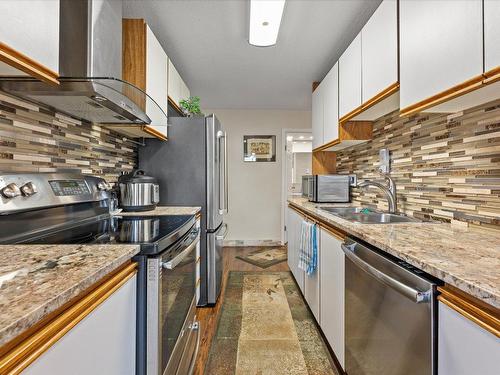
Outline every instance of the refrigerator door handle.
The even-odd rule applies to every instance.
[[[217,141],[218,148],[219,162],[219,208],[219,213],[222,214],[227,211],[227,178],[226,174],[227,168],[227,158],[226,160],[227,152],[227,146],[226,133],[219,131],[217,134],[218,143]],[[221,144],[222,140],[224,143],[223,147]]]
[[[227,144],[227,134],[228,133],[224,132],[224,180],[225,184],[224,191],[224,199],[225,197],[224,205],[225,211],[227,214],[228,210],[228,191],[229,193],[228,186],[228,165]]]

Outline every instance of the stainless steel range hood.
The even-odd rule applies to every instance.
[[[60,39],[59,62],[60,86],[51,85],[31,78],[11,77],[0,77],[0,89],[7,92],[48,106],[56,110],[91,122],[107,124],[150,124],[151,120],[145,112],[146,107],[155,111],[155,126],[157,121],[158,113],[164,113],[164,119],[159,121],[167,125],[167,116],[161,107],[143,91],[131,84],[122,80],[122,2],[115,0],[60,0]]]

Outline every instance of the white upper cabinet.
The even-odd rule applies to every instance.
[[[186,99],[190,98],[190,91],[188,87],[182,78],[181,79],[181,87],[180,91],[181,97],[180,99]]]
[[[313,136],[312,145],[313,149],[323,145],[323,85],[321,84],[312,92],[312,130]]]
[[[422,0],[418,1],[400,1],[400,106],[404,114],[406,108],[414,106],[421,102],[467,81],[480,76],[483,72],[483,31],[482,0],[451,0],[447,1]]]
[[[150,126],[167,136],[167,124],[164,123],[168,109],[167,94],[168,79],[167,75],[168,65],[168,59],[166,54],[162,47],[150,28],[146,24],[146,92],[158,105],[157,107],[147,100],[146,105],[146,112],[152,120]]]
[[[5,63],[0,62],[0,75],[30,75],[48,81],[56,81],[59,71],[59,0],[26,0],[22,1],[16,0],[1,0],[0,5],[0,47]]]
[[[179,105],[179,101],[181,96],[180,87],[181,83],[181,78],[174,65],[170,59],[168,65],[168,95],[175,104]]]
[[[338,106],[339,97],[338,92],[338,63],[336,63],[322,82],[323,90],[323,144],[331,142],[339,137],[338,120],[339,117]]]
[[[485,73],[496,68],[500,67],[500,1],[496,0],[484,0],[484,39],[485,61]]]
[[[188,99],[190,96],[190,91],[188,87],[178,72],[176,68],[171,60],[169,60],[168,65],[168,95],[173,102],[178,106],[180,106],[180,101],[184,99]]]
[[[397,5],[397,0],[384,0],[363,28],[361,33],[362,39],[362,101],[366,102],[379,94],[390,86],[398,82],[398,46]]]
[[[361,73],[361,32],[351,43],[342,55],[339,60],[339,118],[341,118],[358,107],[362,104]]]

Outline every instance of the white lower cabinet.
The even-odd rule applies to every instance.
[[[40,357],[22,372],[28,375],[86,375],[91,374],[122,375],[135,375],[136,339],[136,282],[137,276],[133,276],[108,298],[53,345]]]
[[[342,239],[331,234],[327,231],[321,228],[320,240],[321,246],[321,260],[319,269],[320,279],[320,304],[321,308],[320,315],[320,326],[323,332],[342,367],[345,368],[344,361],[344,290],[344,254],[341,248]]]
[[[304,296],[308,305],[316,320],[318,323],[320,320],[320,270],[318,265],[316,270],[310,275],[304,272]],[[317,227],[318,238],[318,252],[317,265],[321,264],[321,240],[319,234],[320,230]]]
[[[499,374],[500,340],[495,335],[487,331],[462,315],[442,302],[439,302],[438,343],[438,375],[469,375],[473,374],[490,375],[495,375]]]
[[[288,236],[288,264],[291,271],[302,293],[304,293],[304,271],[298,268],[299,256],[300,234],[301,230],[302,216],[292,209],[288,208],[287,234]]]

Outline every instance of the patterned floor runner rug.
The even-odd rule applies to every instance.
[[[231,271],[229,275],[215,337],[213,339],[205,371],[206,375],[318,375],[337,375],[332,359],[316,325],[313,317],[289,272],[249,272]]]

